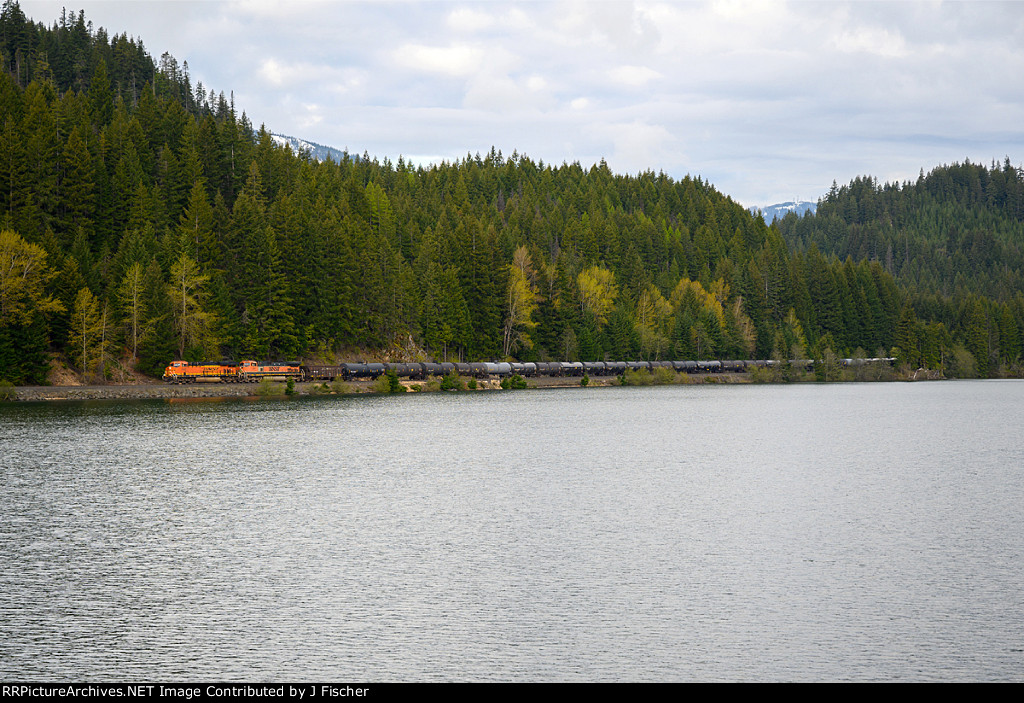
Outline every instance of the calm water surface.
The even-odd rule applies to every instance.
[[[1024,680],[1024,381],[944,383],[628,388],[266,401],[15,404],[0,407],[0,679],[354,680]]]

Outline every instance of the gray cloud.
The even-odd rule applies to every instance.
[[[919,169],[966,158],[984,162],[1009,156],[1018,164],[1024,144],[1024,3],[948,3],[622,2],[490,3],[468,2],[183,2],[79,2],[95,25],[141,37],[155,57],[166,50],[189,63],[193,77],[208,88],[231,91],[253,121],[280,132],[381,157],[456,158],[493,147],[554,163],[578,160],[586,166],[603,158],[617,171],[663,170],[674,177],[699,174],[744,204],[765,204],[794,197],[817,198],[831,183],[867,173],[888,181],[915,178]],[[59,16],[63,2],[22,1],[25,14],[49,24]]]

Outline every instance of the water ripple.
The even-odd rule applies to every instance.
[[[1024,669],[1024,597],[1018,583],[1024,539],[1019,506],[1024,503],[1024,448],[1019,433],[1024,387],[1020,382],[618,389],[183,404],[152,402],[0,406],[0,620],[0,679],[719,680],[1021,680]]]

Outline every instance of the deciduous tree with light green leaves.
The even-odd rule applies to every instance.
[[[612,310],[618,294],[614,273],[610,270],[595,266],[580,272],[577,278],[582,312],[590,312],[602,325],[607,323],[608,317]]]
[[[0,325],[26,325],[32,322],[35,315],[64,311],[62,303],[46,293],[45,287],[56,274],[46,264],[47,253],[42,247],[27,242],[12,230],[2,230],[0,234]]]
[[[105,311],[101,311],[99,301],[86,286],[78,291],[72,313],[69,334],[69,348],[73,355],[73,361],[86,378],[93,376],[102,376],[104,359],[108,337],[106,333],[106,318]]]
[[[137,358],[139,345],[147,333],[146,316],[145,293],[146,287],[145,270],[140,262],[134,262],[128,269],[118,288],[118,299],[121,313],[124,317],[126,336],[132,351],[132,361]]]
[[[216,354],[216,340],[212,333],[214,317],[205,307],[206,297],[205,286],[209,279],[208,275],[202,274],[197,263],[185,254],[181,254],[171,267],[171,281],[167,289],[172,305],[172,312],[174,327],[179,343],[178,351],[181,358],[185,357],[186,351],[195,349],[205,354]]]
[[[637,304],[637,316],[636,327],[639,334],[642,356],[660,358],[668,349],[673,320],[672,315],[673,309],[671,305],[656,287],[649,285],[641,294]]]
[[[14,383],[43,383],[50,364],[46,354],[48,346],[49,315],[65,311],[65,305],[48,293],[47,286],[57,273],[47,266],[47,252],[41,247],[26,241],[10,229],[0,231],[0,377]]]
[[[529,254],[524,245],[515,250],[512,263],[509,268],[508,290],[506,300],[506,318],[503,337],[503,353],[507,356],[520,347],[532,348],[532,341],[529,334],[537,325],[531,318],[537,306],[538,296],[536,281]]]

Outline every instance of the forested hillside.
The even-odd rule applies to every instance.
[[[994,163],[990,168],[967,162],[938,167],[911,183],[882,185],[870,177],[857,178],[844,187],[835,186],[819,203],[817,213],[802,217],[788,216],[778,223],[779,232],[796,251],[815,249],[832,256],[879,261],[907,293],[907,309],[903,311],[903,336],[893,341],[905,351],[918,349],[927,333],[919,319],[943,322],[947,330],[959,330],[985,374],[1019,359],[1021,350],[1020,329],[1024,287],[1024,174],[1007,159],[1001,166]],[[909,361],[924,363],[919,352]],[[908,326],[918,328],[918,334],[907,333]],[[931,356],[938,358],[940,350],[934,349]],[[925,346],[937,346],[924,340]]]
[[[1024,289],[1024,175],[1006,159],[1003,165],[989,168],[968,162],[939,167],[912,183],[879,185],[875,178],[857,178],[848,185],[833,188],[818,206],[817,214],[803,217],[787,216],[778,227],[788,243],[801,251],[814,244],[824,253],[883,261],[887,271],[906,287],[926,293],[961,296],[973,293],[1008,301]]]
[[[369,156],[324,164],[276,145],[267,128],[255,129],[231,99],[191,83],[187,67],[166,54],[154,62],[139,41],[91,27],[82,13],[65,16],[49,27],[26,20],[16,2],[6,2],[0,20],[0,332],[0,378],[16,383],[43,382],[54,354],[89,379],[116,378],[127,368],[158,374],[171,358],[295,359],[414,353],[420,347],[436,359],[762,358],[886,353],[898,342],[917,351],[902,354],[908,363],[934,363],[956,373],[995,373],[1019,360],[1024,308],[1018,279],[1010,277],[997,302],[955,289],[928,297],[898,287],[887,254],[841,259],[822,245],[791,254],[782,235],[698,177],[678,180],[650,172],[624,177],[604,165],[548,164],[496,151],[426,168]]]

